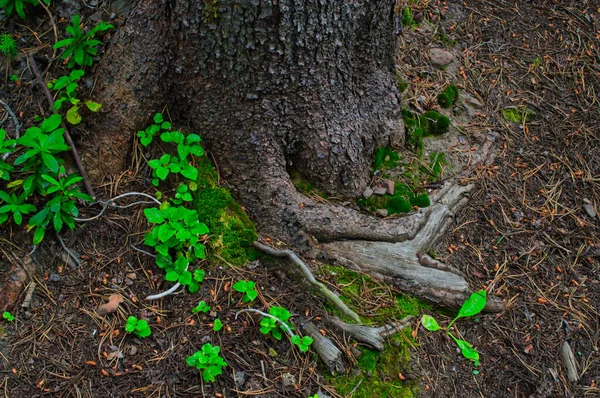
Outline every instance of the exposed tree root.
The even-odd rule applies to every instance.
[[[413,318],[412,316],[407,316],[400,321],[379,327],[372,327],[361,325],[357,325],[349,324],[334,316],[326,317],[326,320],[344,332],[351,336],[360,343],[368,345],[380,351],[384,350],[385,339],[389,336],[407,327]]]
[[[348,240],[325,243],[320,245],[321,249],[349,268],[366,273],[395,286],[406,293],[446,307],[460,307],[470,294],[468,283],[459,271],[432,258],[424,253],[447,229],[454,213],[466,203],[466,196],[473,187],[446,183],[434,197],[436,202],[427,209],[422,209],[416,214],[395,221],[406,227],[407,221],[415,227],[406,232],[410,238],[406,240],[394,242],[363,240]],[[487,311],[500,311],[503,303],[491,297],[486,307]]]
[[[339,373],[341,374],[345,372],[345,368],[343,360],[343,354],[334,344],[331,340],[321,334],[317,326],[311,322],[307,322],[304,326],[304,330],[306,334],[313,338],[313,342],[311,348],[315,350],[323,361],[326,364],[332,375]]]
[[[356,323],[361,323],[359,316],[353,311],[336,295],[322,283],[316,280],[314,276],[310,270],[295,253],[290,250],[277,250],[258,242],[253,242],[254,247],[270,255],[277,257],[287,257],[300,271],[309,284],[316,288],[317,292],[322,296],[331,302],[343,313],[353,319]]]

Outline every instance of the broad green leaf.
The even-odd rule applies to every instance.
[[[424,327],[428,330],[432,331],[436,331],[441,329],[438,323],[437,322],[432,316],[428,315],[423,315],[422,319],[422,323]]]
[[[187,285],[191,283],[192,279],[192,275],[191,272],[187,271],[183,271],[179,277],[179,283],[183,285]]]
[[[78,106],[73,106],[67,111],[66,118],[69,123],[73,125],[76,125],[80,123],[82,119],[78,111],[79,110]]]
[[[162,166],[156,169],[156,174],[160,179],[164,181],[170,172],[168,167],[162,167]]]
[[[43,152],[41,153],[43,162],[52,172],[57,173],[58,171],[58,166],[59,168],[58,162],[54,156],[50,154]],[[42,178],[44,177],[43,175]]]
[[[486,304],[486,294],[485,290],[481,290],[472,294],[465,302],[462,306],[458,314],[457,318],[464,317],[469,317],[477,314],[481,312],[484,308]]]
[[[54,114],[49,117],[42,122],[41,128],[43,131],[48,133],[53,131],[60,126],[60,125],[62,118],[60,114]]]
[[[461,350],[461,352],[464,357],[473,361],[478,361],[479,359],[479,354],[476,350],[472,348],[471,344],[463,340],[457,339],[455,339],[455,341],[458,346]]]
[[[184,166],[181,171],[181,174],[185,177],[193,181],[197,180],[198,175],[198,171],[196,167],[189,165],[188,166]]]
[[[174,282],[179,280],[179,274],[175,271],[171,270],[166,273],[165,278],[168,281]]]
[[[162,123],[164,119],[163,120],[163,115],[161,113],[157,113],[154,117],[153,119],[156,124],[158,124]]]
[[[86,101],[85,103],[89,110],[93,112],[97,112],[101,109],[102,105],[99,103],[98,103],[91,101]]]
[[[37,227],[35,230],[33,240],[33,244],[36,245],[40,244],[42,241],[44,237],[46,230],[46,228],[44,227]]]
[[[84,76],[85,73],[84,70],[73,70],[70,74],[69,78],[70,78],[71,81],[75,81],[79,79]]]
[[[144,208],[144,213],[149,223],[160,223],[164,222],[165,219],[163,213],[157,208],[146,208],[145,210]]]

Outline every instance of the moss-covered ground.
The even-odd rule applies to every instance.
[[[418,386],[416,382],[403,380],[403,375],[410,359],[410,350],[415,344],[411,329],[407,328],[389,337],[383,352],[376,351],[358,346],[361,354],[357,361],[357,366],[361,372],[349,370],[347,375],[327,376],[327,379],[340,395],[347,396],[352,392],[352,397],[359,398],[382,397],[415,397],[418,391]],[[387,286],[374,280],[368,276],[352,271],[340,266],[323,266],[321,271],[323,279],[328,279],[340,289],[341,299],[357,312],[366,325],[380,326],[403,318],[409,315],[417,317],[429,308],[429,305],[411,297],[394,292]],[[328,311],[343,318],[339,312],[329,306]]]

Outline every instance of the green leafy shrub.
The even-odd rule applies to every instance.
[[[434,110],[426,111],[422,116],[427,121],[428,133],[434,135],[440,135],[448,132],[450,124],[449,118],[445,116]]]
[[[14,321],[15,317],[8,311],[4,311],[3,314],[3,319],[4,319],[10,322]]]
[[[80,66],[92,66],[93,62],[93,57],[97,56],[98,51],[96,47],[102,43],[98,40],[93,39],[96,34],[113,28],[113,25],[101,22],[85,34],[80,25],[81,23],[79,15],[75,15],[72,20],[72,24],[66,27],[66,31],[72,37],[58,41],[53,48],[57,49],[62,47],[66,47],[62,55],[62,59],[69,59],[68,67],[73,68],[76,64]]]
[[[210,311],[211,307],[204,301],[200,301],[197,306],[192,309],[192,313],[200,313],[198,312],[206,313]]]
[[[23,216],[23,214],[27,214],[31,212],[36,211],[36,206],[26,203],[25,204],[26,197],[23,195],[18,196],[13,193],[9,195],[9,194],[3,191],[0,191],[0,200],[4,201],[6,204],[0,207],[0,224],[2,224],[8,220],[10,212],[11,214],[12,212],[13,220],[17,225],[21,225]]]
[[[0,35],[0,51],[10,60],[14,60],[18,53],[17,44],[11,34],[4,34]]]
[[[280,341],[282,337],[281,326],[275,319],[268,317],[264,317],[260,322],[260,332],[266,335],[270,334],[276,339]],[[294,330],[293,325],[286,321],[291,317],[291,313],[286,309],[282,307],[272,306],[269,311],[269,314],[277,318],[282,323],[288,326],[289,330]]]
[[[39,4],[37,0],[0,0],[0,8],[4,8],[7,16],[11,16],[14,10],[17,14],[21,19],[26,19],[25,7],[26,9],[26,4],[38,5]],[[49,0],[43,1],[47,4],[49,4]]]
[[[257,298],[258,294],[255,287],[256,283],[252,281],[242,280],[238,281],[231,287],[238,292],[243,293],[242,302],[251,302]]]
[[[66,118],[69,123],[75,125],[79,124],[82,119],[79,113],[79,108],[81,101],[77,97],[76,91],[78,87],[77,81],[81,79],[84,75],[84,70],[74,70],[67,76],[62,76],[47,84],[48,88],[52,89],[59,92],[59,98],[55,100],[53,107],[53,111],[59,111],[63,103],[67,102],[73,105],[66,111]],[[83,102],[89,110],[93,112],[98,112],[101,108],[101,104],[95,102],[90,100]]]
[[[151,330],[149,326],[147,321],[142,319],[138,319],[134,316],[129,316],[126,323],[125,329],[128,333],[132,333],[141,338],[147,337],[151,335]]]
[[[456,338],[450,331],[453,324],[459,319],[473,316],[479,314],[485,307],[487,300],[486,293],[483,289],[472,294],[465,302],[460,309],[458,315],[450,322],[446,328],[441,328],[435,318],[429,315],[423,315],[422,319],[422,323],[425,328],[430,331],[445,330],[448,335],[453,339],[461,351],[462,355],[466,358],[474,362],[475,366],[479,366],[479,354],[476,350],[472,348],[472,345],[464,340]]]
[[[439,94],[437,98],[438,104],[444,108],[450,108],[459,98],[459,88],[455,85],[449,85]]]
[[[186,359],[186,362],[189,366],[197,368],[201,372],[203,380],[207,382],[215,382],[215,377],[222,374],[222,368],[228,365],[219,354],[220,350],[220,346],[212,346],[209,342],[203,345],[201,350],[197,351]]]

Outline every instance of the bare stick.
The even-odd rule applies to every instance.
[[[75,253],[67,247],[62,239],[58,233],[56,233],[56,235],[62,247],[72,259],[76,262],[77,266],[77,267],[81,267],[81,264]]]
[[[64,130],[64,136],[65,140],[70,147],[74,160],[83,179],[84,185],[88,194],[95,199],[95,195],[88,178],[87,173],[84,168],[79,154],[73,142],[66,126],[64,122],[61,122],[61,126]],[[31,68],[34,73],[39,84],[42,88],[50,105],[51,110],[54,105],[54,100],[41,75],[33,58],[29,56],[28,61],[31,66]]]
[[[21,306],[23,308],[28,308],[30,307],[33,296],[33,294],[36,288],[37,284],[37,283],[32,281],[29,285],[25,298]]]
[[[412,316],[407,316],[398,322],[394,322],[380,327],[372,327],[361,325],[355,325],[346,323],[334,316],[326,317],[326,320],[344,332],[347,333],[360,343],[366,344],[380,351],[384,351],[385,338],[407,327],[413,318]]]
[[[119,208],[125,208],[130,207],[136,204],[146,204],[152,202],[136,202],[132,204],[121,206],[114,205],[113,202],[124,197],[131,196],[143,196],[148,198],[152,200],[156,204],[161,205],[161,202],[152,196],[148,194],[139,192],[127,192],[129,193],[122,194],[105,202],[99,200],[97,203],[103,204],[103,208],[99,214],[93,217],[83,219],[79,218],[74,218],[75,221],[82,222],[92,221],[101,217],[109,206]]]
[[[253,246],[263,252],[276,257],[286,257],[299,267],[300,270],[309,283],[315,287],[319,293],[334,304],[337,308],[356,322],[361,323],[359,316],[353,311],[336,295],[331,291],[322,283],[316,280],[316,279],[306,264],[291,250],[280,250],[274,249],[259,242],[255,240]]]
[[[147,255],[154,258],[157,256],[149,252],[138,248],[132,244],[130,244],[130,247],[136,251]]]
[[[155,295],[151,295],[146,297],[146,300],[156,300],[165,297],[174,293],[181,285],[178,281],[176,284],[169,289],[161,293]],[[189,262],[188,264],[184,271],[187,271],[189,266]]]

